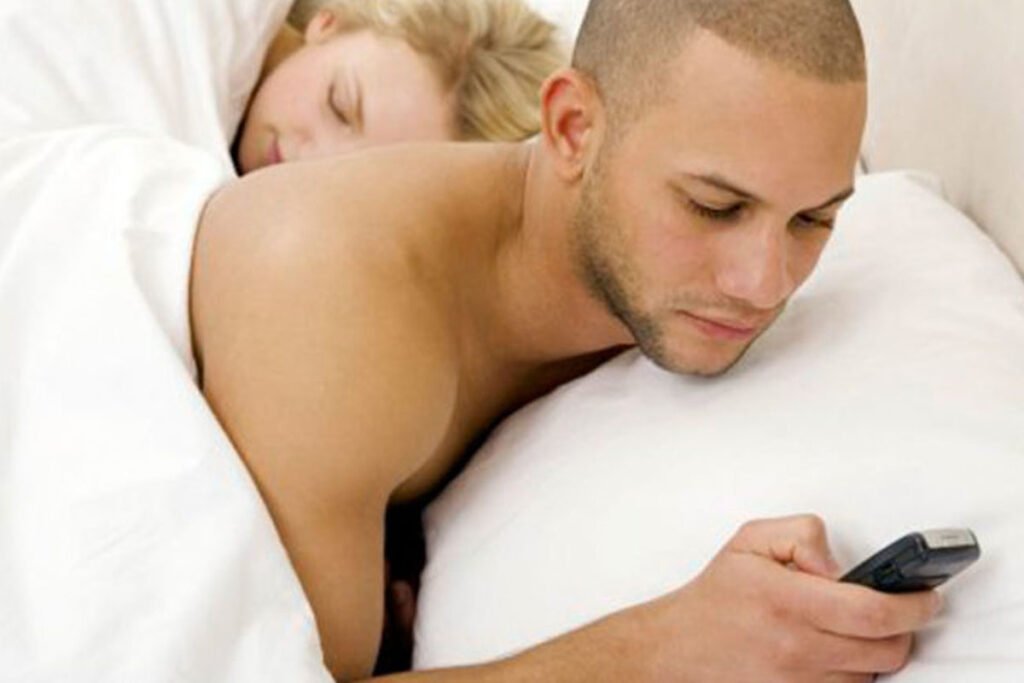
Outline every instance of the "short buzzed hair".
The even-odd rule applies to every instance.
[[[857,20],[848,0],[591,0],[576,45],[572,65],[592,78],[608,105],[614,109],[624,106],[631,109],[657,95],[658,85],[656,75],[664,64],[679,55],[686,42],[698,28],[707,30],[731,45],[756,57],[767,59],[800,75],[830,83],[862,82],[866,80],[864,43]]]

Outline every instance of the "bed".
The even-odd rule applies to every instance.
[[[920,526],[969,525],[980,534],[984,560],[950,587],[947,618],[924,636],[917,660],[897,678],[902,682],[1016,680],[1024,668],[1024,555],[1017,544],[1024,535],[1024,280],[1024,199],[1024,98],[1014,78],[1024,67],[1013,29],[1024,21],[1024,2],[979,5],[965,0],[859,0],[870,48],[874,96],[861,185],[826,264],[785,321],[729,377],[713,382],[671,377],[630,353],[510,418],[425,516],[429,553],[416,629],[418,668],[494,659],[676,586],[697,571],[741,520],[812,509],[826,516],[840,560],[848,565],[897,533]],[[0,681],[327,681],[313,616],[257,491],[196,387],[186,309],[192,230],[208,194],[234,175],[227,149],[270,36],[288,11],[288,0],[7,0],[0,4],[0,201],[5,221],[0,231]],[[582,15],[582,0],[536,0],[571,33]],[[950,34],[977,48],[947,51]]]
[[[1024,495],[1024,110],[1023,2],[977,3],[966,0],[858,0],[855,4],[869,45],[870,113],[857,196],[848,204],[821,268],[774,330],[727,376],[711,381],[670,376],[631,352],[508,418],[425,515],[428,551],[416,631],[416,667],[425,668],[484,661],[510,654],[621,608],[665,593],[694,577],[743,521],[813,511],[825,519],[837,558],[847,568],[901,534],[917,528],[969,526],[980,536],[982,560],[947,587],[945,616],[921,634],[913,660],[892,681],[1006,681],[1024,678]],[[570,35],[582,16],[583,2],[546,2]]]

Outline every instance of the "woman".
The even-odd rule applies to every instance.
[[[349,153],[368,146],[415,140],[471,140],[516,141],[538,132],[539,89],[546,76],[566,62],[566,54],[558,39],[556,27],[518,0],[300,0],[269,50],[259,82],[235,142],[234,155],[239,171],[246,173],[275,163]]]

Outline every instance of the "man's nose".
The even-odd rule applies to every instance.
[[[719,290],[732,299],[744,302],[761,310],[773,310],[783,303],[792,293],[795,288],[795,283],[790,273],[787,246],[791,238],[786,227],[764,220],[736,232],[720,256],[716,278]]]

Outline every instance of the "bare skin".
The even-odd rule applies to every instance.
[[[543,91],[544,133],[537,142],[519,146],[431,145],[378,151],[345,159],[278,166],[226,186],[209,203],[198,232],[192,283],[193,332],[206,395],[260,488],[317,617],[326,663],[338,680],[362,680],[371,674],[382,623],[384,519],[387,507],[429,496],[466,455],[468,446],[502,416],[637,342],[657,363],[679,372],[716,374],[729,368],[771,323],[813,269],[828,238],[828,224],[849,192],[864,119],[864,85],[815,82],[757,60],[708,34],[692,40],[665,89],[702,96],[668,98],[644,114],[615,145],[609,141],[603,104],[589,81],[569,69],[552,77]],[[813,517],[758,522],[741,529],[699,577],[676,592],[499,663],[458,670],[402,674],[401,681],[868,681],[872,672],[897,670],[908,657],[912,633],[930,620],[938,606],[935,594],[888,596],[836,582],[822,523]]]

